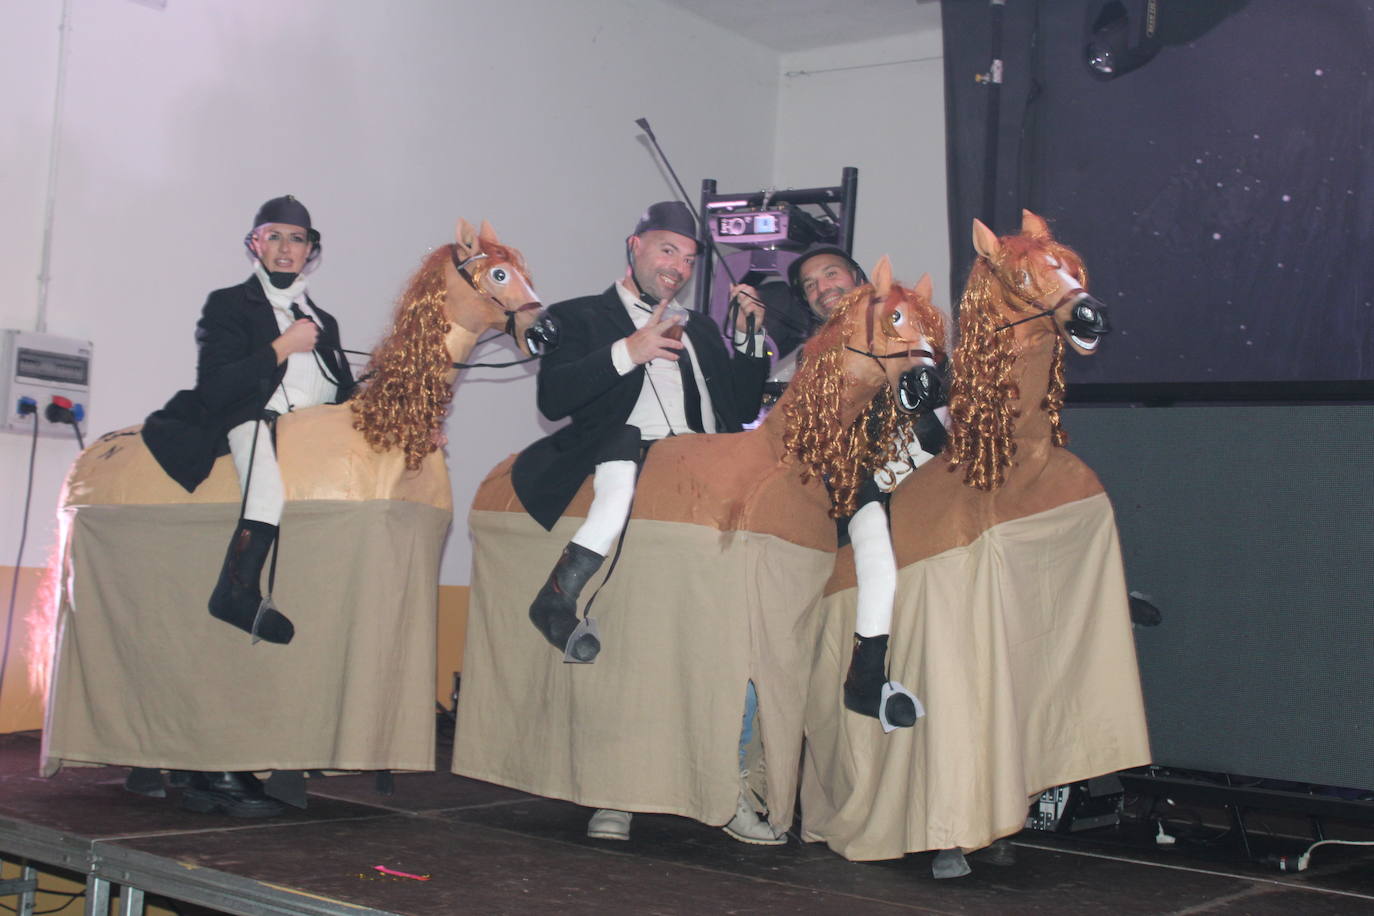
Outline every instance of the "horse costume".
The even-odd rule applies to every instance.
[[[892,285],[886,258],[875,271],[875,283],[853,291],[808,346],[805,367],[759,427],[739,433],[669,437],[653,445],[642,468],[621,555],[598,596],[595,579],[583,592],[584,601],[593,600],[607,648],[594,665],[562,664],[525,616],[539,583],[529,572],[551,567],[592,501],[590,479],[552,530],[547,532],[524,511],[510,484],[512,458],[495,468],[478,490],[469,520],[474,539],[472,586],[453,772],[596,808],[671,813],[719,826],[731,820],[741,793],[739,743],[746,684],[756,683],[766,786],[762,791],[772,826],[786,831],[792,822],[808,673],[820,624],[819,600],[837,550],[833,512],[850,513],[862,479],[892,457],[896,430],[912,427],[896,406],[913,407],[901,386],[923,343],[922,326],[931,314],[928,278],[917,291]],[[818,478],[824,473],[834,489],[834,501]]]
[[[224,532],[239,512],[240,488],[229,455],[218,459],[209,477],[189,494],[162,471],[134,426],[104,435],[80,455],[66,478],[59,505],[59,538],[48,605],[50,676],[41,770],[48,776],[67,763],[201,771],[433,769],[434,638],[439,562],[452,511],[449,477],[440,444],[458,361],[465,359],[482,331],[507,329],[528,351],[540,310],[518,252],[502,245],[486,222],[478,232],[463,220],[455,244],[441,246],[426,258],[399,301],[392,330],[372,355],[366,384],[350,403],[292,411],[278,420],[278,456],[287,498],[274,599],[302,625],[291,645],[260,643],[205,614],[205,597],[219,567]]]
[[[806,717],[807,747],[802,793],[803,834],[854,860],[893,858],[912,851],[979,848],[1024,828],[1028,799],[1047,788],[1150,762],[1150,756],[1116,527],[1110,502],[1095,474],[1067,450],[1059,416],[1064,397],[1063,353],[1066,342],[1082,355],[1094,352],[1107,328],[1102,308],[1084,292],[1086,277],[1077,255],[1053,240],[1043,220],[1026,211],[1021,233],[998,240],[981,222],[974,221],[975,264],[960,304],[960,338],[952,363],[950,440],[945,453],[912,473],[894,492],[890,506],[898,575],[889,669],[923,699],[927,715],[913,727],[885,734],[874,720],[844,711],[841,696],[855,612],[853,558],[842,554],[826,590],[823,638],[814,665]]]

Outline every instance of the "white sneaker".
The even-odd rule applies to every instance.
[[[590,838],[625,841],[630,840],[630,826],[632,816],[630,812],[611,809],[597,809],[588,821],[587,836]]]
[[[732,820],[722,828],[727,835],[736,840],[747,844],[773,846],[784,845],[787,841],[785,831],[777,831],[764,819],[758,815],[743,794],[738,797],[736,813]]]

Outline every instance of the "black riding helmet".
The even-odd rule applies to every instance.
[[[318,258],[321,248],[321,237],[319,232],[312,227],[309,210],[292,195],[286,195],[268,200],[258,209],[249,232],[244,239],[246,246],[257,227],[271,223],[300,226],[306,230],[307,238],[312,243],[312,249],[307,258],[306,264],[312,263]]]

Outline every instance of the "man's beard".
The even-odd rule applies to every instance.
[[[673,299],[685,284],[685,278],[675,271],[657,271],[650,273],[647,277],[637,272],[636,278],[642,290],[651,294],[660,301],[667,301]],[[671,279],[671,285],[665,286],[665,281],[659,274],[665,274]]]

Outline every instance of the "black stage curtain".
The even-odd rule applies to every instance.
[[[988,0],[942,0],[946,81],[952,289],[962,289],[972,257],[969,229],[973,216],[990,219],[998,234],[1016,230],[1022,206],[1048,217],[1058,237],[1083,253],[1095,294],[1111,306],[1115,331],[1096,358],[1077,360],[1069,369],[1073,383],[1287,383],[1374,380],[1374,228],[1374,0],[1159,0],[1157,57],[1109,82],[1092,77],[1084,60],[1091,18],[1101,12],[1104,0],[1011,0],[998,12]],[[994,199],[985,201],[988,111],[995,93],[999,106]],[[999,91],[975,77],[988,71],[997,14],[1005,79]],[[1123,0],[1117,6],[1139,10],[1143,2]]]

